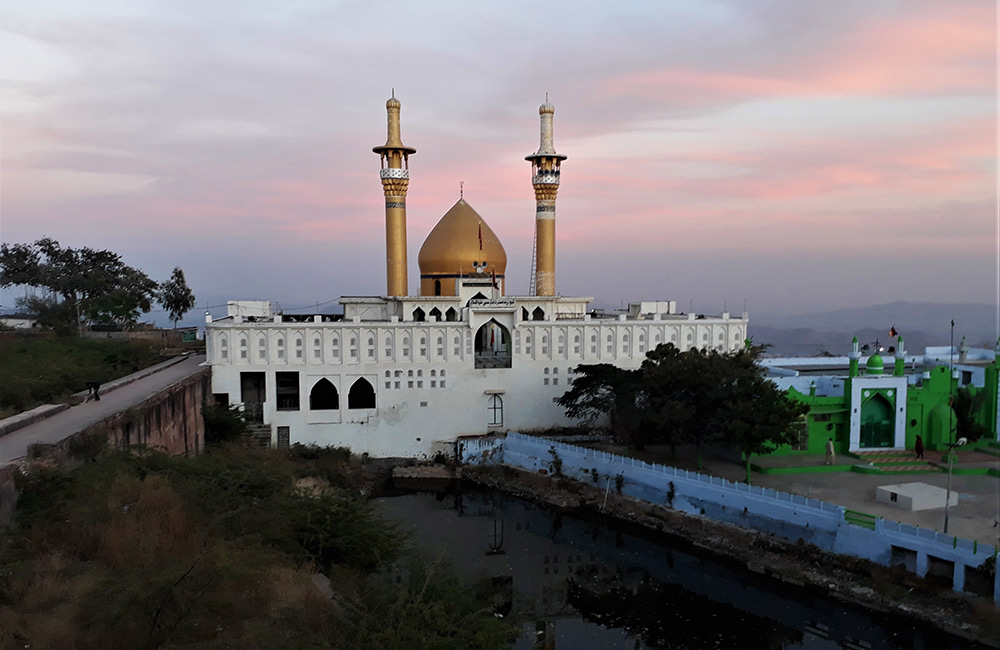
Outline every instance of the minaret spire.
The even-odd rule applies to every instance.
[[[387,141],[385,145],[373,148],[373,152],[380,154],[381,164],[380,176],[385,197],[386,232],[387,296],[408,296],[406,234],[406,211],[405,200],[409,181],[408,156],[416,152],[413,148],[404,146],[401,141],[399,116],[401,104],[395,97],[393,87],[391,98],[386,102],[387,116]]]
[[[554,277],[555,273],[555,205],[560,179],[560,164],[567,157],[556,153],[553,142],[553,124],[554,106],[548,102],[548,93],[545,102],[539,107],[540,123],[540,145],[537,152],[524,158],[532,163],[532,183],[535,191],[536,205],[535,238],[535,263],[532,272],[532,295],[550,296],[555,295]]]

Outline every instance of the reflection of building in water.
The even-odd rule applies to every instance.
[[[428,234],[419,252],[419,294],[410,296],[407,283],[406,200],[409,188],[409,157],[417,152],[401,143],[398,99],[388,100],[388,135],[386,144],[373,149],[381,158],[381,178],[385,199],[387,290],[384,296],[342,297],[343,315],[290,315],[272,313],[268,303],[233,304],[228,317],[208,321],[206,339],[216,401],[241,405],[276,446],[299,442],[349,446],[354,452],[385,456],[419,456],[451,451],[457,436],[571,424],[554,400],[568,390],[577,364],[605,363],[636,368],[650,349],[668,341],[682,348],[737,349],[747,336],[747,316],[678,314],[674,301],[639,302],[614,312],[590,310],[591,298],[559,296],[555,290],[555,216],[562,161],[553,144],[553,106],[547,102],[540,107],[540,147],[529,157],[535,201],[535,232],[529,295],[508,296],[505,249],[486,220],[461,197]]]

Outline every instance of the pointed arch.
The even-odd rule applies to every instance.
[[[478,329],[475,336],[475,368],[511,368],[511,345],[510,332],[495,319],[491,319]]]
[[[545,321],[545,314],[543,309],[540,306],[535,308],[532,312],[532,320],[537,321]]]
[[[322,378],[315,383],[310,392],[309,401],[309,406],[310,410],[335,410],[339,409],[339,394],[335,386],[327,378]]]
[[[453,307],[449,307],[445,314],[445,321],[457,321],[457,312]]]
[[[433,321],[440,321],[442,318],[442,313],[438,307],[433,307],[429,313],[430,319]]]
[[[376,400],[374,388],[370,382],[363,377],[359,377],[350,388],[348,395],[348,409],[371,409],[376,407]]]
[[[425,313],[423,309],[418,307],[413,312],[413,320],[419,322],[425,321]]]

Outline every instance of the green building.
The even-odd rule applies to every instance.
[[[862,354],[855,336],[846,377],[807,370],[799,361],[794,381],[786,377],[776,377],[775,382],[787,389],[790,397],[809,406],[798,444],[777,449],[775,454],[824,453],[827,440],[832,438],[837,453],[855,453],[878,450],[912,450],[919,434],[927,450],[945,449],[947,443],[964,436],[970,439],[998,440],[998,387],[1000,340],[990,359],[986,350],[978,359],[969,360],[967,350],[960,346],[959,364],[943,363],[927,356],[918,364],[911,357],[909,373],[903,338],[899,336],[896,349],[890,348],[892,367],[887,368],[878,348],[861,364]],[[809,389],[802,390],[805,379],[810,379]],[[780,367],[780,360],[772,360],[771,367]]]

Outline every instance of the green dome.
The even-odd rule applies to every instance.
[[[882,374],[884,370],[884,363],[882,357],[877,353],[870,356],[866,364],[866,374]]]

